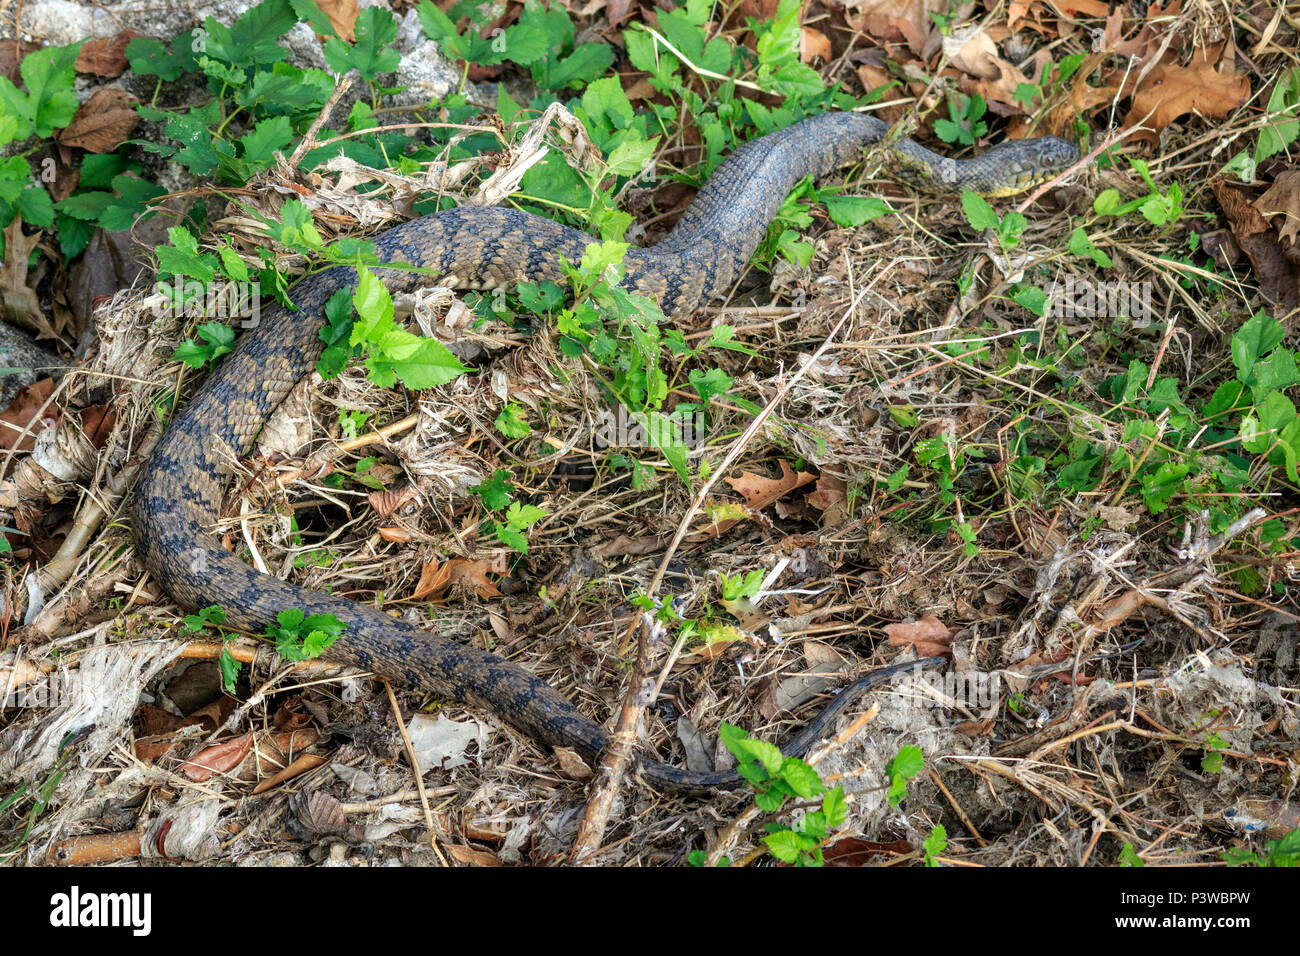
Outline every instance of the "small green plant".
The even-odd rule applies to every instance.
[[[725,574],[721,574],[722,600],[726,602],[736,601],[742,598],[753,598],[758,594],[764,577],[766,573],[765,569],[760,568],[745,574],[732,577]]]
[[[988,132],[988,127],[983,118],[987,110],[987,105],[984,99],[979,95],[968,96],[964,94],[959,94],[948,100],[949,119],[941,119],[934,121],[934,133],[945,142],[972,146]]]
[[[229,642],[237,636],[220,631],[226,620],[226,611],[218,605],[210,605],[193,614],[185,615],[182,620],[183,627],[192,633],[198,633],[210,626],[218,630],[223,641],[222,650],[218,660],[222,683],[227,692],[233,694],[238,676],[244,665],[234,657],[229,648]]]
[[[921,748],[914,745],[904,745],[885,768],[890,780],[887,796],[890,804],[896,808],[900,806],[902,800],[907,794],[907,783],[921,772],[924,766],[924,757]]]
[[[187,340],[177,347],[172,356],[173,360],[180,361],[198,370],[233,350],[235,339],[234,331],[230,327],[219,322],[207,322],[198,326],[196,330],[202,342]]]
[[[338,414],[338,421],[343,438],[350,440],[358,437],[364,430],[372,414],[355,410],[341,410]]]
[[[67,771],[68,765],[77,745],[83,741],[93,728],[85,727],[70,732],[60,740],[57,758],[49,774],[37,789],[22,832],[12,846],[6,851],[0,852],[0,863],[8,861],[22,848],[36,822],[44,812]],[[30,783],[23,781],[14,792],[0,801],[0,815],[8,812],[27,792]]]
[[[1137,172],[1147,186],[1149,191],[1147,195],[1122,203],[1117,189],[1111,188],[1102,191],[1094,200],[1094,212],[1102,216],[1119,218],[1137,210],[1153,225],[1166,229],[1173,226],[1185,213],[1181,188],[1177,183],[1171,183],[1167,192],[1162,192],[1151,177],[1148,165],[1145,161],[1135,157],[1129,157],[1129,162],[1133,170]]]
[[[277,624],[268,626],[266,636],[272,639],[280,656],[287,661],[295,662],[318,657],[341,635],[346,626],[331,613],[319,614],[308,616],[301,610],[296,608],[282,611],[277,615]]]
[[[693,850],[688,854],[687,859],[688,864],[692,866],[699,867],[706,865],[708,856],[705,850]],[[720,856],[716,864],[719,867],[729,867],[731,862],[729,858],[725,856]]]
[[[778,813],[790,798],[817,802],[790,826],[772,821],[765,825],[768,834],[763,840],[769,852],[780,861],[800,866],[821,866],[823,862],[821,846],[833,830],[845,821],[847,810],[843,788],[838,786],[828,790],[812,767],[798,758],[784,757],[775,745],[751,737],[738,728],[723,722],[719,734],[721,741],[739,762],[737,770],[756,790],[755,804],[769,814]]]
[[[1221,859],[1230,866],[1285,867],[1300,867],[1300,828],[1289,831],[1277,840],[1270,841],[1263,854],[1252,852],[1248,847],[1233,847],[1221,853]]]
[[[943,506],[957,505],[956,481],[965,467],[965,453],[957,448],[954,439],[948,435],[940,435],[918,441],[914,449],[914,456],[919,464],[934,471],[936,475],[935,481],[940,490],[940,499]],[[962,540],[964,550],[968,557],[978,554],[977,534],[969,522],[960,516],[960,507],[957,520],[940,517],[935,519],[935,531],[953,530]]]
[[[387,487],[384,482],[372,472],[380,460],[377,456],[366,456],[357,460],[351,471],[341,468],[323,477],[322,483],[331,488],[342,488],[348,480],[353,480],[360,484],[373,490],[383,490]]]
[[[1130,842],[1125,842],[1119,854],[1119,862],[1121,867],[1135,867],[1140,868],[1145,866],[1145,863]]]
[[[1208,773],[1217,774],[1222,771],[1223,757],[1222,751],[1228,749],[1228,743],[1216,732],[1207,732],[1204,743],[1204,753],[1201,760],[1201,769]]]
[[[939,823],[932,828],[930,833],[923,842],[922,846],[924,857],[924,866],[929,867],[937,867],[942,865],[938,857],[946,850],[948,844],[946,828]]]
[[[964,190],[961,197],[962,207],[968,222],[974,229],[981,230],[992,229],[1002,250],[1008,254],[1018,246],[1027,223],[1025,216],[1019,212],[1011,211],[1000,217],[983,197],[973,191]]]
[[[1222,169],[1221,175],[1235,174],[1244,182],[1254,181],[1258,163],[1284,150],[1300,137],[1300,66],[1282,70],[1277,76],[1265,110],[1265,123],[1260,127],[1254,150],[1238,152]]]
[[[528,554],[528,544],[525,530],[550,513],[542,508],[512,500],[511,472],[506,469],[498,469],[487,479],[470,490],[479,496],[485,507],[492,511],[504,511],[504,521],[493,520],[493,534],[500,543],[522,554]]]
[[[522,406],[513,402],[509,402],[497,417],[494,424],[498,431],[508,438],[521,439],[531,434],[532,429],[527,419],[527,410]]]
[[[1029,114],[1040,114],[1041,107],[1066,92],[1066,85],[1086,59],[1086,54],[1068,54],[1058,63],[1044,63],[1039,79],[1036,83],[1020,83],[1013,95],[1014,100],[1022,105]]]

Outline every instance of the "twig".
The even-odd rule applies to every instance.
[[[389,680],[382,677],[380,679],[384,686],[413,771],[426,822],[431,848],[443,863],[447,865],[437,847],[434,821],[422,777],[422,772],[413,745],[408,735],[398,702]]]
[[[162,433],[162,426],[155,426],[139,447],[135,459],[119,471],[110,482],[102,495],[90,498],[77,517],[73,527],[54,556],[37,573],[37,584],[42,594],[47,594],[63,584],[79,564],[83,549],[88,545],[112,507],[116,507],[132,486]]]

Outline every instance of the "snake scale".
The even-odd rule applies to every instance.
[[[571,748],[589,761],[596,761],[609,743],[606,731],[545,682],[496,655],[438,637],[377,609],[262,574],[222,548],[213,531],[237,460],[246,453],[269,415],[318,361],[325,302],[337,289],[356,286],[352,267],[333,267],[303,278],[290,293],[297,310],[268,309],[171,422],[142,471],[133,500],[133,527],[138,553],[165,591],[187,610],[220,604],[230,625],[260,634],[285,609],[334,615],[346,628],[327,652],[325,657],[433,692],[458,703],[492,712],[546,744]],[[821,177],[858,158],[889,131],[883,121],[855,113],[832,113],[810,118],[744,144],[720,165],[663,242],[626,253],[626,284],[659,300],[666,316],[686,316],[701,303],[726,295],[749,261],[786,195],[805,176]],[[512,209],[469,207],[435,213],[389,229],[373,239],[381,262],[405,262],[435,270],[443,284],[464,289],[513,289],[519,281],[563,280],[557,258],[579,259],[592,237],[546,219]],[[890,147],[905,177],[941,194],[970,189],[990,196],[1019,192],[1053,175],[1078,155],[1073,145],[1052,136],[997,145],[975,159],[959,161],[939,156],[906,138]],[[735,772],[700,773],[642,758],[641,775],[654,788],[697,793],[741,784]],[[848,687],[784,747],[798,755],[812,744],[835,716],[861,693],[905,667],[940,663],[930,659],[875,670]],[[409,291],[429,278],[407,270],[381,269],[376,272],[391,291]]]

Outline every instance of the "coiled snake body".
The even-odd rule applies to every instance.
[[[259,572],[222,549],[213,532],[235,462],[246,452],[268,416],[319,359],[325,303],[337,289],[355,286],[355,270],[337,266],[303,279],[291,292],[298,311],[272,310],[238,344],[172,422],[147,463],[136,489],[133,526],[139,554],[167,593],[188,610],[220,604],[232,626],[261,633],[284,609],[299,608],[307,615],[332,613],[346,628],[325,656],[497,714],[548,745],[571,747],[588,760],[596,760],[609,743],[606,732],[547,684],[498,656],[440,638],[364,604],[297,586]],[[652,247],[627,251],[627,284],[659,300],[666,316],[687,315],[700,303],[726,294],[749,260],[789,190],[806,175],[823,176],[854,159],[889,130],[881,120],[850,112],[817,116],[745,144],[719,167],[666,240]],[[557,257],[579,260],[591,236],[518,210],[474,207],[441,212],[407,222],[374,238],[380,261],[409,263],[436,270],[445,286],[480,289],[513,288],[518,281],[562,280]],[[892,147],[907,176],[943,193],[969,188],[991,195],[1014,193],[1048,177],[1078,154],[1070,143],[1048,137],[996,146],[975,160],[955,161],[934,155],[909,139]],[[642,759],[642,775],[653,787],[698,792],[741,784],[737,773],[697,773]],[[843,706],[908,663],[874,671],[848,688],[786,745],[787,753],[802,753]],[[391,290],[409,290],[425,280],[419,273],[388,269],[376,272]]]

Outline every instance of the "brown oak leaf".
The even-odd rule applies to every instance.
[[[1157,64],[1144,76],[1140,70],[1132,71],[1123,84],[1121,96],[1132,96],[1132,105],[1122,124],[1126,129],[1141,123],[1144,128],[1135,134],[1135,138],[1155,142],[1160,132],[1176,119],[1193,112],[1207,119],[1223,119],[1247,101],[1250,94],[1249,77],[1236,73],[1226,61],[1217,67],[1219,47],[1199,49],[1188,67],[1166,62]]]
[[[795,472],[786,461],[780,460],[779,465],[783,474],[778,478],[771,478],[751,472],[743,472],[739,478],[728,478],[724,479],[732,488],[744,497],[749,508],[758,511],[797,488],[816,480],[816,476],[807,472]]]

